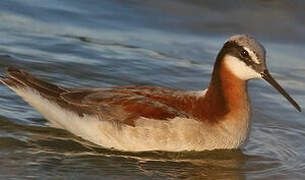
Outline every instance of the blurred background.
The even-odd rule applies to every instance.
[[[248,1],[236,0],[217,1],[209,0],[156,0],[152,1],[134,0],[89,0],[85,1],[65,0],[0,0],[0,68],[2,73],[9,64],[23,68],[44,79],[64,86],[79,87],[103,87],[127,85],[146,85],[188,90],[196,90],[205,89],[208,85],[215,58],[226,39],[235,34],[246,33],[258,39],[267,49],[267,64],[272,75],[303,108],[305,104],[305,14],[304,10],[305,2],[300,0],[252,0]],[[196,178],[235,179],[263,179],[278,178],[301,179],[305,177],[305,123],[304,112],[299,113],[275,90],[269,85],[261,80],[249,81],[249,90],[252,101],[252,126],[248,142],[241,150],[227,151],[172,153],[158,152],[136,153],[123,153],[97,147],[63,130],[48,127],[46,120],[14,93],[4,86],[0,85],[0,179],[168,179]]]

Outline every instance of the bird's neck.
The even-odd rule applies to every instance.
[[[229,115],[237,116],[242,115],[249,112],[249,102],[247,90],[247,82],[239,78],[235,75],[232,72],[226,64],[226,58],[220,58],[222,59],[217,58],[212,75],[211,81],[206,94],[203,101],[205,105],[206,109],[206,113],[212,116],[207,118],[213,120],[216,122],[223,119]]]

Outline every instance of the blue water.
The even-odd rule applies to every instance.
[[[225,1],[212,1],[178,0],[172,1],[100,0],[75,1],[71,0],[0,0],[0,65],[1,73],[9,65],[21,67],[44,79],[61,85],[75,87],[102,87],[128,85],[145,85],[166,87],[189,90],[205,89],[209,82],[211,72],[216,55],[225,40],[235,33],[247,33],[257,38],[267,48],[267,64],[272,74],[278,81],[301,106],[305,108],[305,23],[304,2],[296,0],[266,1],[262,0],[242,1],[229,0]],[[269,85],[261,80],[249,81],[249,87],[252,103],[252,125],[249,140],[242,149],[233,151],[224,151],[177,153],[154,152],[140,153],[123,153],[97,147],[63,130],[48,127],[46,120],[14,93],[4,86],[0,86],[0,166],[0,179],[185,179],[201,179],[205,178],[224,179],[305,179],[305,112],[299,113],[276,91]]]

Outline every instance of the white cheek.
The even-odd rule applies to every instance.
[[[258,73],[254,70],[249,67],[243,62],[239,60],[239,59],[235,57],[230,55],[226,55],[224,59],[224,61],[226,65],[231,71],[232,73],[241,79],[246,80],[252,79],[255,78],[261,78],[261,74]]]

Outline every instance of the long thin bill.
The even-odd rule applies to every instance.
[[[301,110],[300,106],[296,103],[294,99],[292,99],[286,91],[274,80],[267,70],[266,70],[262,73],[261,74],[263,79],[264,79],[269,83],[283,95],[300,113],[301,111]]]

